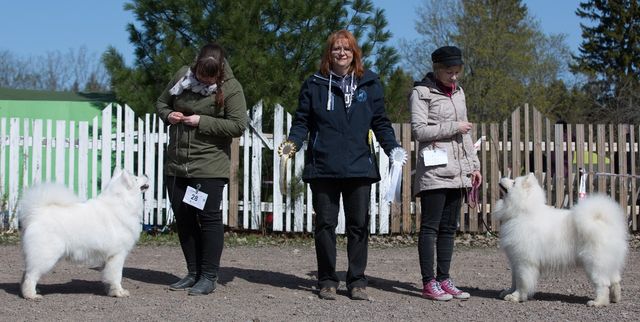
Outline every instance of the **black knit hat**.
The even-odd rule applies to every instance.
[[[440,63],[448,67],[453,66],[463,65],[462,56],[462,52],[458,47],[452,46],[445,46],[437,49],[431,54],[432,62],[435,63]]]

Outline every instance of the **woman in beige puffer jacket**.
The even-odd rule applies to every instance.
[[[457,79],[462,70],[462,55],[459,48],[447,45],[438,49],[431,54],[435,72],[428,73],[422,81],[415,83],[410,99],[412,133],[415,140],[419,141],[417,162],[414,185],[414,190],[421,200],[421,222],[418,247],[423,285],[423,297],[433,300],[447,301],[453,298],[468,299],[471,295],[456,288],[450,276],[449,272],[458,220],[463,198],[469,188],[481,183],[480,164],[470,134],[472,124],[468,123],[464,92],[457,84]],[[436,275],[433,273],[434,254],[437,257]]]

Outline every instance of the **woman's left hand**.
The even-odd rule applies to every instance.
[[[184,116],[182,119],[182,123],[184,123],[186,125],[194,127],[197,127],[199,123],[200,117],[199,115],[191,115],[189,116]]]
[[[482,180],[482,176],[480,172],[480,171],[477,170],[472,172],[471,177],[472,185],[474,186],[478,186],[481,184]]]

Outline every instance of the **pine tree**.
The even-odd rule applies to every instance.
[[[387,23],[382,10],[375,9],[370,0],[333,0],[311,1],[279,0],[220,0],[212,1],[190,0],[136,0],[126,5],[125,9],[133,11],[137,21],[128,25],[130,40],[135,47],[136,57],[133,68],[126,66],[120,54],[112,48],[104,54],[103,59],[111,76],[113,89],[120,100],[125,101],[138,112],[153,111],[155,99],[180,66],[191,64],[199,47],[205,43],[215,41],[225,48],[228,60],[236,77],[243,86],[249,107],[263,99],[269,105],[280,103],[289,111],[295,110],[300,86],[305,79],[317,70],[322,48],[330,32],[345,28],[353,32],[363,50],[366,64],[384,77],[391,74],[398,59],[398,54],[386,44],[391,35],[386,29]]]
[[[583,41],[579,49],[579,55],[575,56],[576,62],[571,68],[576,72],[586,74],[589,78],[589,82],[585,88],[593,94],[594,106],[591,111],[591,119],[601,122],[640,122],[640,113],[636,105],[640,102],[640,45],[640,1],[634,0],[600,1],[591,0],[582,2],[576,11],[576,15],[589,21],[589,24],[581,24]]]

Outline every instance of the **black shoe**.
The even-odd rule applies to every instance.
[[[320,299],[327,300],[336,300],[336,288],[332,287],[322,287],[319,292],[318,295]]]
[[[211,280],[205,277],[201,277],[189,290],[188,295],[206,295],[212,293],[216,288],[216,280]]]
[[[366,288],[364,287],[354,287],[354,288],[350,290],[349,294],[351,299],[354,300],[369,300],[369,298],[366,292]]]
[[[193,286],[196,282],[196,275],[194,274],[189,274],[177,282],[170,285],[169,284],[169,288],[170,290],[179,291],[186,290]]]

